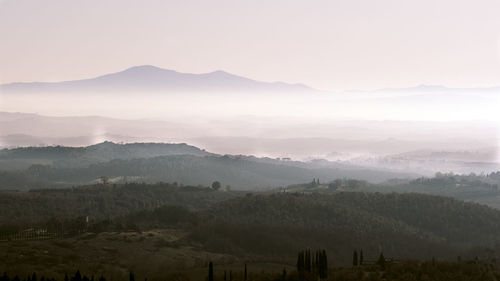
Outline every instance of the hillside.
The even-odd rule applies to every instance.
[[[456,200],[450,198],[413,194],[391,194],[347,192],[332,195],[316,194],[305,195],[295,194],[281,194],[246,196],[219,203],[203,214],[205,225],[200,227],[193,235],[193,239],[202,241],[209,249],[234,253],[250,253],[272,255],[288,252],[292,253],[295,248],[326,248],[340,262],[344,253],[361,248],[373,257],[381,251],[390,256],[397,258],[428,258],[435,256],[451,258],[459,252],[471,247],[482,246],[493,247],[498,242],[500,211],[481,205]]]
[[[182,206],[188,210],[195,210],[206,209],[217,202],[244,195],[237,191],[227,192],[215,192],[209,188],[163,183],[152,185],[130,183],[122,185],[96,185],[79,187],[68,189],[53,189],[33,190],[29,192],[20,192],[4,191],[0,192],[0,225],[4,224],[9,225],[14,224],[29,225],[42,223],[52,218],[58,218],[69,219],[82,216],[89,216],[91,221],[95,222],[126,215],[130,213],[153,209],[166,205]]]
[[[181,143],[174,144],[166,143],[140,143],[118,144],[106,141],[98,144],[85,147],[72,147],[56,146],[34,147],[26,147],[0,150],[0,164],[8,162],[12,162],[25,163],[25,167],[31,164],[49,163],[56,168],[62,167],[69,168],[87,167],[90,165],[117,159],[129,159],[146,158],[171,155],[187,155],[206,156],[211,154],[196,147]]]
[[[50,218],[57,218],[57,210],[64,210],[73,204],[76,208],[63,212],[76,217],[90,214],[90,226],[85,234],[69,234],[62,240],[11,242],[0,245],[12,259],[7,262],[15,269],[14,263],[20,259],[16,253],[27,252],[25,247],[36,246],[27,264],[61,272],[44,258],[43,249],[59,252],[58,256],[72,256],[69,265],[92,269],[102,261],[102,268],[111,271],[132,269],[139,272],[159,272],[162,265],[169,268],[187,270],[200,268],[211,257],[217,264],[227,266],[244,261],[254,261],[294,266],[297,250],[307,248],[328,250],[330,265],[350,265],[353,249],[363,249],[366,260],[375,260],[382,251],[386,257],[398,259],[436,259],[455,260],[458,255],[468,259],[477,256],[482,259],[498,258],[500,230],[500,211],[485,206],[443,197],[413,194],[392,194],[345,192],[335,194],[263,193],[247,194],[168,185],[131,185],[109,188],[96,186],[72,190],[21,192],[14,194],[0,193],[5,204],[0,205],[3,218],[22,213],[31,215],[15,218],[17,225],[26,219],[41,219],[40,223]],[[124,249],[136,249],[140,258],[127,254]],[[65,225],[68,232],[71,224],[66,220]],[[94,256],[103,256],[102,260],[93,259]],[[142,261],[149,256],[147,265]],[[42,198],[52,198],[49,202]]]
[[[326,161],[320,162],[299,162],[241,156],[222,156],[171,155],[150,158],[128,159],[116,159],[106,162],[92,164],[85,167],[68,168],[64,167],[38,164],[33,165],[24,170],[0,172],[0,189],[18,189],[23,190],[35,188],[60,187],[75,185],[95,183],[103,176],[108,177],[112,183],[135,182],[177,182],[189,185],[208,185],[218,179],[224,186],[228,185],[235,189],[251,189],[284,186],[298,182],[308,182],[313,178],[318,178],[326,182],[341,177],[346,177],[376,182],[380,182],[397,177],[410,177],[411,175],[381,170],[359,168],[355,166],[332,163]],[[70,161],[78,162],[79,158],[74,158]]]

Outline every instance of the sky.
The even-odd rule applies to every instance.
[[[406,87],[424,84],[454,87],[487,87],[500,85],[500,0],[332,0],[328,1],[266,0],[245,1],[197,0],[165,1],[87,0],[83,1],[51,0],[0,0],[0,83],[27,81],[59,81],[89,78],[139,65],[147,64],[183,72],[200,73],[222,70],[257,80],[302,83],[321,90],[335,91]]]

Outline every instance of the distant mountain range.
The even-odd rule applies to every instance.
[[[146,91],[204,92],[294,92],[323,92],[300,83],[293,84],[282,82],[266,82],[254,80],[219,70],[207,73],[196,74],[179,72],[150,65],[143,65],[129,68],[125,70],[88,79],[57,82],[17,82],[0,85],[0,93],[7,93],[40,92],[49,93],[72,92],[125,92]],[[374,96],[382,93],[399,94],[405,94],[454,93],[459,94],[469,93],[500,94],[500,87],[474,88],[450,88],[439,85],[419,85],[414,87],[400,88],[389,88],[366,91],[354,90],[344,92],[348,94],[364,94],[368,93]]]
[[[112,92],[151,91],[200,92],[206,92],[217,91],[228,92],[236,91],[289,92],[318,91],[302,84],[292,84],[280,82],[267,82],[257,81],[218,70],[213,72],[199,74],[183,73],[172,70],[164,69],[149,65],[135,66],[120,72],[100,76],[95,78],[80,80],[57,82],[12,83],[0,85],[0,91],[5,93],[40,92],[50,93],[71,92]]]

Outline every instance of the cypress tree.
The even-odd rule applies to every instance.
[[[286,268],[283,268],[282,277],[282,281],[285,281],[286,279],[287,271],[286,273]]]
[[[316,274],[321,280],[322,272],[322,264],[323,260],[322,258],[322,254],[321,250],[317,250],[316,257],[317,258],[316,265]]]
[[[208,281],[214,281],[213,272],[213,264],[210,260],[209,265],[209,270],[208,277]]]
[[[302,272],[304,270],[305,262],[304,255],[304,251],[300,251],[298,254],[297,263],[297,270],[298,272]]]
[[[323,250],[323,278],[326,279],[328,278],[328,261],[327,257],[326,250]]]
[[[382,270],[385,270],[386,263],[385,258],[383,255],[383,253],[381,253],[377,262],[379,266],[380,266]]]
[[[358,257],[357,252],[358,251],[354,250],[353,255],[353,265],[354,267],[358,265]]]
[[[322,279],[324,278],[325,261],[324,260],[324,251],[325,250],[319,252],[320,263],[319,264],[319,278]]]
[[[82,281],[82,279],[81,274],[79,270],[76,271],[78,272],[76,272],[74,277],[74,281]]]
[[[306,250],[305,263],[305,269],[307,272],[311,272],[311,259],[310,250],[308,250],[310,249]]]
[[[315,255],[313,252],[311,255],[311,272],[313,272],[314,274],[315,268]]]
[[[248,280],[247,279],[247,265],[245,262],[244,275],[244,281]]]
[[[360,266],[363,265],[364,257],[363,256],[363,252],[361,248],[360,252],[359,263]]]
[[[224,271],[224,281],[226,281],[226,271]]]
[[[133,272],[131,271],[129,274],[129,281],[135,281],[135,277]]]
[[[320,261],[319,252],[320,254],[319,250],[316,250],[315,255],[314,270],[317,274],[319,271]]]

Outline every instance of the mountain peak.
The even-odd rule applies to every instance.
[[[160,70],[161,68],[151,65],[139,65],[137,66],[133,66],[125,70],[125,71],[132,70],[144,70],[151,69]]]
[[[207,74],[211,74],[226,75],[234,75],[232,74],[231,74],[225,71],[221,70],[215,70],[217,71],[210,72]]]
[[[164,69],[156,66],[150,65],[141,65],[137,66],[134,66],[117,73],[132,73],[147,72],[151,73],[152,72],[175,72],[177,71],[166,69]]]

